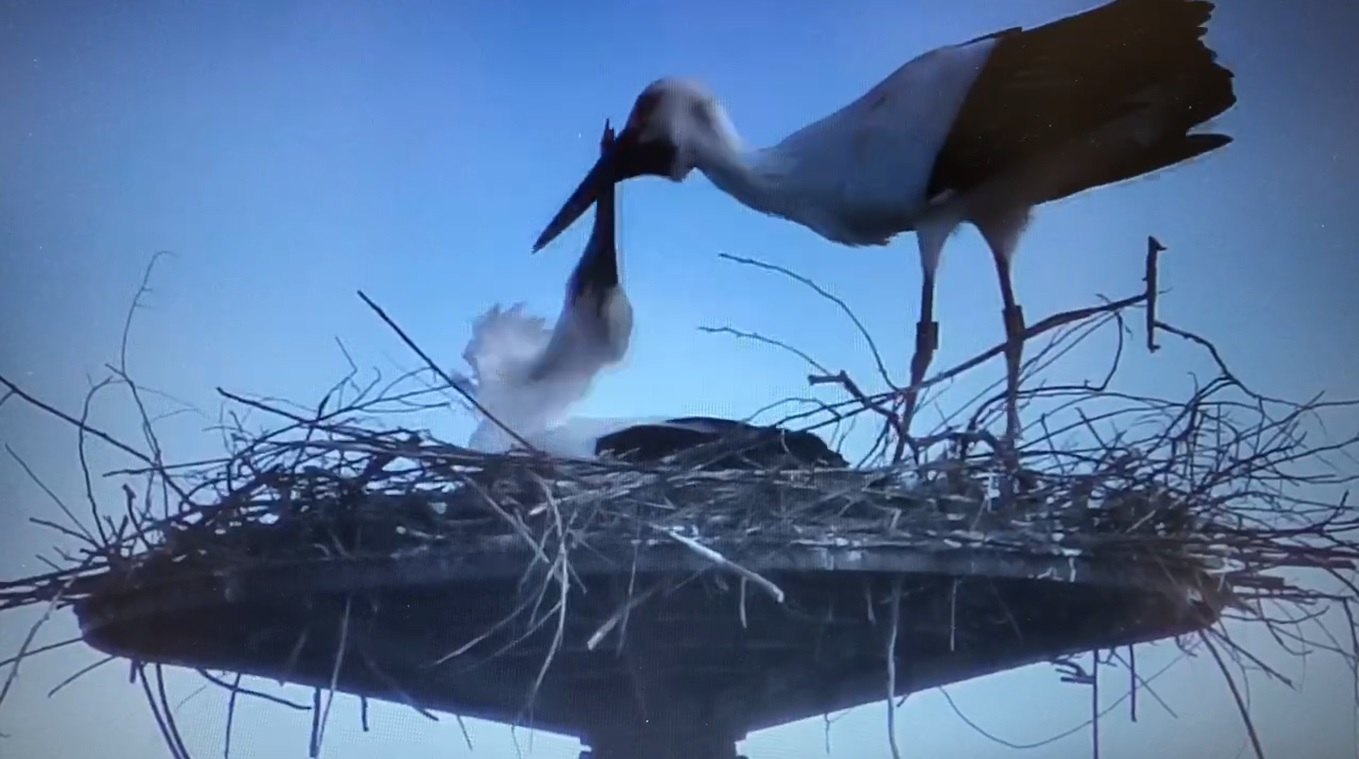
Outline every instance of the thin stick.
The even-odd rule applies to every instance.
[[[117,440],[110,435],[88,424],[83,424],[77,419],[34,397],[0,374],[0,384],[7,388],[10,394],[18,397],[33,406],[67,423],[73,427],[95,436],[106,443],[152,467],[156,466],[155,462],[146,455]]]
[[[728,559],[718,552],[696,541],[673,530],[657,529],[668,537],[680,543],[704,558],[749,580],[764,590],[778,603],[783,604],[785,597],[783,590],[774,583],[761,575]]]
[[[902,586],[901,575],[894,577],[893,591],[890,605],[891,621],[887,643],[887,727],[890,751],[893,759],[902,759],[896,740],[895,702],[896,698],[896,648],[900,618],[900,602]]]
[[[1148,250],[1146,257],[1144,280],[1146,284],[1147,307],[1145,316],[1146,344],[1149,352],[1154,353],[1160,348],[1155,341],[1157,293],[1158,265],[1159,253],[1167,249],[1153,236],[1148,236],[1147,242]]]
[[[1200,631],[1197,636],[1205,645],[1217,664],[1224,677],[1241,717],[1254,752],[1257,759],[1264,759],[1265,755],[1248,708],[1236,683],[1227,668],[1224,660],[1206,632]]]
[[[311,759],[318,757],[323,743],[324,732],[328,723],[328,718],[336,690],[339,676],[348,646],[348,634],[352,601],[352,595],[346,594],[345,602],[339,630],[339,640],[331,674],[327,697],[321,714],[314,747]]]
[[[587,641],[586,646],[587,650],[593,651],[603,640],[631,611],[653,596],[662,587],[659,583],[649,588],[642,593],[630,598],[615,611],[596,631]]]
[[[519,433],[502,422],[482,406],[476,398],[451,377],[422,350],[387,314],[362,291],[358,291],[358,296],[378,315],[380,319],[390,327],[406,345],[424,361],[427,367],[433,371],[485,417],[497,425],[528,451],[541,454],[539,450],[522,437]]]
[[[49,620],[69,588],[76,578],[72,577],[50,601],[41,617],[31,626],[20,647],[19,652],[12,660],[13,664],[8,675],[0,689],[0,704],[2,704],[16,681],[22,661],[26,656],[35,639],[38,632]]]
[[[1099,689],[1099,650],[1095,648],[1092,652],[1092,667],[1090,675],[1091,703],[1091,725],[1092,759],[1100,759],[1100,712]]]

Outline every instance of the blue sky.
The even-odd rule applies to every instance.
[[[393,372],[416,363],[353,294],[363,288],[445,364],[457,361],[473,317],[494,302],[520,301],[551,315],[588,227],[581,223],[536,257],[530,243],[594,158],[602,118],[621,121],[639,88],[664,73],[698,76],[720,95],[747,143],[765,144],[848,101],[915,53],[1008,26],[1037,23],[1091,6],[1087,0],[813,4],[634,1],[534,8],[493,2],[48,2],[0,1],[0,369],[64,408],[77,408],[91,377],[116,356],[123,313],[153,251],[171,249],[136,327],[130,361],[140,381],[214,413],[216,387],[310,401],[346,369],[336,337],[365,365]],[[1158,177],[1080,196],[1041,210],[1018,254],[1015,288],[1029,318],[1138,290],[1146,234],[1165,241],[1163,317],[1214,338],[1246,379],[1267,393],[1359,395],[1359,354],[1350,335],[1358,322],[1355,198],[1359,196],[1353,10],[1341,2],[1246,0],[1219,10],[1208,39],[1237,74],[1238,106],[1218,121],[1238,142],[1205,160]],[[627,366],[604,377],[582,412],[597,415],[708,413],[738,415],[803,389],[804,368],[785,356],[695,329],[726,324],[794,341],[830,366],[867,378],[872,367],[856,334],[833,310],[780,279],[717,259],[719,251],[764,259],[798,270],[847,299],[904,377],[915,317],[919,270],[910,236],[885,249],[851,250],[739,207],[698,177],[679,187],[656,179],[629,184],[620,195],[625,276],[638,318]],[[31,662],[0,721],[14,755],[151,755],[156,726],[118,666],[107,668],[49,700],[46,691],[95,655],[79,650]],[[1179,720],[1146,704],[1138,725],[1116,715],[1104,726],[1106,757],[1164,752],[1231,756],[1244,737],[1212,661],[1183,662],[1158,682]],[[1014,742],[1036,741],[1084,720],[1086,696],[1039,667],[949,689],[972,720]],[[940,369],[996,342],[1003,335],[991,263],[976,233],[965,230],[947,248],[939,285]],[[1354,732],[1350,684],[1333,662],[1313,669],[1300,693],[1257,682],[1255,711],[1267,744],[1283,752],[1303,740],[1351,752]],[[377,757],[436,745],[443,756],[466,755],[458,729],[391,708],[374,710],[374,733],[359,734],[346,704],[327,748],[328,757]],[[50,536],[25,521],[55,511],[6,455],[0,462],[0,577],[31,573]],[[1010,756],[957,719],[939,694],[921,694],[902,711],[901,743],[920,756]],[[10,403],[0,409],[0,436],[73,501],[73,435]],[[255,706],[238,719],[237,757],[284,755],[306,745],[306,719]],[[1139,390],[1187,391],[1187,372],[1205,367],[1173,345],[1130,364],[1126,380]],[[836,722],[831,756],[885,756],[879,705]],[[821,750],[822,726],[816,720],[752,736],[752,757],[801,756]],[[186,704],[182,717],[199,752],[218,752],[224,699],[205,693]],[[168,419],[165,439],[183,459],[215,450],[202,416]],[[487,756],[514,756],[508,729],[473,726]],[[95,419],[130,438],[136,431],[124,405],[98,407]],[[10,614],[0,626],[0,651],[14,650],[29,618]],[[536,736],[534,756],[575,757],[574,742]],[[1087,750],[1081,733],[1029,755],[1060,758]],[[425,423],[458,439],[470,426],[452,414]],[[73,629],[65,618],[48,630],[53,639]]]

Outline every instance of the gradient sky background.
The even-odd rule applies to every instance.
[[[457,362],[471,318],[498,299],[551,315],[589,225],[580,223],[540,256],[529,256],[530,242],[594,158],[602,118],[621,121],[639,88],[664,73],[692,74],[711,84],[749,144],[765,144],[848,101],[915,53],[1011,25],[1037,23],[1091,6],[1090,0],[803,3],[632,0],[535,7],[499,2],[6,2],[0,13],[0,371],[65,409],[77,410],[91,379],[116,357],[123,315],[152,252],[169,249],[132,342],[131,369],[140,381],[215,415],[215,386],[311,402],[346,369],[337,336],[362,365],[392,373],[417,363],[353,294],[364,288],[445,364]],[[1270,394],[1359,396],[1354,198],[1359,198],[1354,4],[1335,0],[1241,0],[1219,10],[1208,39],[1237,74],[1238,106],[1218,121],[1238,142],[1208,159],[1157,178],[1095,192],[1041,210],[1021,249],[1015,286],[1030,318],[1139,291],[1145,235],[1164,240],[1162,317],[1214,338],[1244,379]],[[739,207],[697,176],[679,188],[657,180],[630,184],[621,195],[627,284],[638,315],[628,366],[605,377],[581,412],[596,415],[708,413],[741,416],[778,397],[804,393],[804,367],[789,357],[695,329],[723,323],[791,340],[832,367],[871,377],[866,352],[847,321],[782,279],[718,260],[718,251],[761,258],[793,268],[848,299],[904,377],[916,307],[919,270],[910,236],[885,249],[851,251]],[[105,667],[49,700],[47,690],[98,655],[74,648],[28,662],[13,696],[0,709],[0,756],[156,756],[162,751],[153,720],[120,665]],[[1118,709],[1103,725],[1105,757],[1164,755],[1234,756],[1246,739],[1224,684],[1210,659],[1180,662],[1156,684],[1178,720],[1144,697],[1137,725]],[[1337,756],[1355,752],[1351,674],[1333,657],[1280,665],[1305,683],[1296,693],[1255,677],[1251,696],[1265,745],[1278,754]],[[1016,743],[1037,742],[1086,720],[1088,694],[1038,667],[949,688],[961,711],[995,735]],[[939,289],[940,369],[996,342],[1003,334],[991,264],[976,232],[964,230],[948,248]],[[374,706],[371,734],[358,733],[356,703],[340,698],[326,742],[328,758],[469,754],[453,720],[431,724],[402,708]],[[51,534],[26,522],[56,511],[8,456],[0,457],[0,578],[36,573]],[[900,713],[900,742],[910,756],[995,757],[1017,755],[965,725],[936,691],[914,697]],[[12,446],[64,497],[79,502],[73,433],[12,402],[0,409],[0,441]],[[238,713],[234,757],[300,756],[306,749],[308,717],[253,703]],[[1204,362],[1166,338],[1166,351],[1131,358],[1125,388],[1182,394]],[[839,718],[831,732],[831,757],[887,756],[880,703]],[[226,697],[210,691],[190,699],[178,716],[197,755],[220,755]],[[752,736],[743,749],[754,758],[821,755],[823,723],[812,720]],[[176,459],[216,452],[205,416],[178,415],[161,430]],[[515,756],[509,729],[473,722],[478,756]],[[134,440],[135,424],[122,401],[96,408],[96,423]],[[0,655],[15,651],[35,614],[0,616]],[[1087,730],[1023,756],[1087,756]],[[533,756],[575,757],[576,742],[538,734]],[[454,414],[425,422],[456,440],[471,428]],[[75,629],[64,614],[41,635],[51,642]],[[1174,651],[1139,654],[1144,676]],[[127,463],[102,452],[93,463],[100,470]],[[173,682],[181,698],[198,686],[187,675]]]

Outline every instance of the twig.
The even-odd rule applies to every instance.
[[[1146,343],[1148,351],[1154,354],[1159,348],[1155,341],[1158,268],[1159,253],[1167,249],[1153,236],[1149,236],[1147,240],[1148,251],[1146,257],[1144,281],[1146,285],[1147,308],[1145,313],[1146,335]]]
[[[346,594],[340,623],[337,648],[331,675],[326,701],[320,715],[320,720],[311,755],[312,759],[319,757],[330,710],[332,705],[340,673],[347,650],[352,596]]]
[[[13,448],[6,444],[5,449],[10,456],[20,467],[29,478],[62,512],[70,520],[77,532],[62,530],[71,536],[81,539],[98,550],[105,542],[97,541],[93,536],[58,495],[49,488],[46,484],[31,468],[27,463]]]
[[[41,616],[30,628],[20,646],[18,654],[12,658],[12,666],[4,682],[0,687],[0,706],[3,704],[18,676],[20,666],[23,660],[27,656],[39,630],[48,622],[76,578],[72,576],[52,598]]]
[[[778,586],[761,575],[731,561],[721,554],[706,546],[673,530],[660,529],[662,533],[708,560],[741,576],[754,583],[765,591],[778,603],[784,603],[785,593]]]
[[[527,451],[540,454],[537,448],[529,443],[516,431],[507,426],[482,406],[479,401],[460,384],[456,382],[415,343],[387,314],[362,291],[358,291],[358,296],[378,315],[380,319],[390,327],[406,345],[424,361],[427,367],[439,376],[451,387],[458,391],[468,403],[486,418],[490,420],[503,430]]]
[[[822,364],[803,351],[787,343],[758,333],[738,330],[728,326],[717,327],[701,326],[697,329],[708,334],[724,334],[757,342],[781,349],[798,357],[823,374],[830,374],[829,370]]]
[[[897,388],[886,369],[873,337],[844,300],[826,290],[809,278],[794,272],[784,267],[753,259],[720,253],[719,258],[781,274],[808,287],[821,297],[836,305],[854,326],[864,340],[873,358],[880,379],[890,387]],[[823,368],[822,373],[828,373]]]
[[[1220,654],[1206,632],[1200,630],[1198,637],[1209,651],[1222,673],[1234,700],[1256,757],[1260,759],[1264,759],[1263,748],[1248,709],[1237,685]]]
[[[1090,692],[1092,759],[1100,759],[1100,729],[1099,672],[1100,661],[1099,656],[1099,650],[1095,649],[1092,653],[1092,661],[1090,675]],[[1130,692],[1131,698],[1136,692]]]
[[[883,417],[893,432],[902,440],[907,438],[905,427],[900,415],[887,408],[880,402],[868,397],[848,375],[845,371],[832,374],[826,372],[820,375],[809,375],[807,381],[809,385],[814,386],[833,383],[842,387],[856,400]]]
[[[900,601],[902,589],[902,578],[898,574],[893,581],[891,601],[889,606],[891,618],[886,650],[887,683],[886,714],[889,746],[893,759],[900,759],[901,755],[896,740],[896,692],[897,688],[896,651],[900,618]]]
[[[0,384],[7,388],[8,392],[42,411],[63,421],[75,428],[83,431],[96,437],[115,448],[132,456],[147,465],[154,467],[156,463],[146,455],[119,441],[103,431],[86,424],[29,394],[16,384],[0,374]]]
[[[614,628],[627,616],[629,612],[649,599],[663,586],[656,584],[636,596],[631,597],[614,612],[591,636],[587,641],[586,646],[587,650],[593,651]]]
[[[47,694],[49,698],[55,695],[67,686],[89,673],[110,662],[114,661],[117,657],[109,655],[99,659],[92,663],[81,668],[71,675],[64,679],[51,689]]]

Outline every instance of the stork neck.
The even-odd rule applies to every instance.
[[[697,167],[716,187],[748,207],[765,213],[782,214],[777,178],[779,173],[776,169],[781,163],[771,149],[740,150],[726,143],[717,142],[709,145],[703,152],[703,160],[699,161]]]
[[[619,285],[619,273],[617,253],[615,246],[612,220],[604,221],[602,212],[592,231],[586,247],[569,280],[568,287],[568,300],[590,290],[602,291]],[[607,201],[601,200],[601,204]]]

